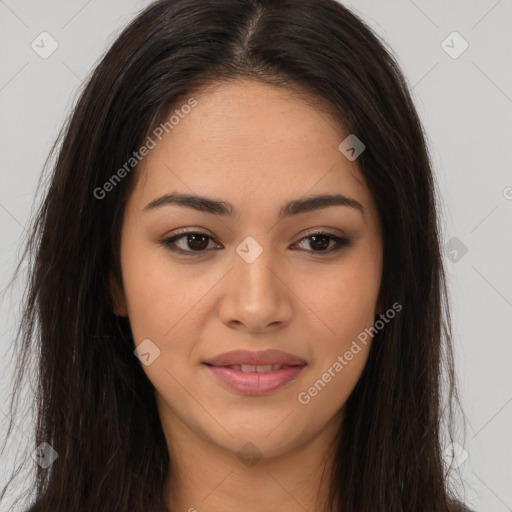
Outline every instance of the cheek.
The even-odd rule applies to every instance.
[[[316,304],[310,308],[320,312],[323,336],[319,335],[315,350],[316,354],[316,363],[311,369],[311,374],[298,396],[299,403],[309,407],[325,419],[343,406],[355,387],[365,367],[372,342],[372,329],[375,319],[375,309],[379,280],[376,284],[370,280],[361,283],[359,274],[355,274],[332,282]]]
[[[157,247],[152,243],[138,243],[127,237],[122,248],[123,253],[122,265],[123,281],[128,312],[135,341],[153,337],[157,340],[163,341],[170,332],[182,329],[182,325],[186,322],[188,313],[198,304],[208,288],[208,283],[194,275],[192,264],[183,271],[177,272],[175,267],[170,265],[169,256],[164,247]]]
[[[370,342],[366,345],[361,345],[357,354],[352,354],[351,359],[347,360],[344,353],[334,355],[311,380],[304,389],[300,390],[297,399],[306,412],[310,412],[312,418],[322,423],[327,421],[343,407],[356,385],[364,369],[369,354]]]
[[[303,289],[300,293],[305,298],[304,302],[320,321],[320,326],[324,334],[323,339],[332,339],[332,346],[337,346],[340,350],[350,340],[366,328],[373,325],[376,311],[378,296],[381,280],[381,268],[379,260],[370,256],[364,251],[357,251],[334,269],[326,271],[322,277],[314,276],[310,279],[302,282]]]
[[[381,278],[381,261],[369,250],[356,251],[325,280],[325,284],[318,289],[318,281],[310,281],[311,292],[307,303],[321,321],[318,326],[324,334],[318,336],[317,354],[319,358],[313,370],[308,389],[302,390],[306,392],[305,400],[316,401],[315,407],[325,407],[331,411],[342,406],[354,388],[365,366],[372,341],[372,328],[374,323]]]

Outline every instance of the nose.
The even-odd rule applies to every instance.
[[[276,252],[261,246],[250,236],[248,242],[240,244],[233,258],[234,267],[224,281],[224,289],[219,310],[220,319],[228,326],[243,331],[255,333],[267,333],[281,328],[290,323],[294,310],[294,296],[283,265],[278,264]]]

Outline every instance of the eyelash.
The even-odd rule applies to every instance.
[[[215,240],[206,233],[198,231],[184,231],[168,239],[163,240],[161,243],[167,248],[173,252],[187,256],[201,255],[209,251],[207,249],[199,251],[186,250],[176,247],[175,242],[190,235],[196,235],[205,236],[211,240]],[[328,232],[323,231],[319,231],[310,234],[298,241],[298,243],[316,236],[324,236],[333,240],[337,243],[337,247],[336,247],[321,251],[306,250],[306,251],[314,254],[325,255],[333,253],[351,245],[351,241],[347,238],[339,237]]]

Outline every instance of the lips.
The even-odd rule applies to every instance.
[[[249,350],[237,350],[224,353],[207,360],[204,364],[217,367],[235,367],[234,369],[247,372],[251,371],[264,372],[275,370],[281,367],[298,366],[303,366],[307,363],[302,359],[295,355],[278,350],[251,351]]]
[[[277,350],[251,351],[247,350],[236,350],[231,352],[224,353],[210,359],[204,363],[214,377],[224,386],[238,393],[249,395],[263,395],[276,390],[295,380],[307,364],[304,360],[295,355]]]

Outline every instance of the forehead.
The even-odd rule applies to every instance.
[[[338,146],[348,133],[337,120],[326,112],[328,106],[320,101],[299,96],[295,92],[253,81],[240,81],[218,84],[190,95],[198,102],[193,109],[185,109],[175,119],[172,129],[162,137],[144,159],[138,171],[138,180],[135,191],[135,199],[146,204],[156,196],[164,193],[179,192],[225,198],[243,210],[244,204],[267,206],[272,203],[281,204],[291,197],[330,192],[338,192],[352,197],[363,204],[372,200],[356,163],[350,161],[339,151]],[[182,103],[176,103],[169,115],[180,113],[180,105],[188,103],[186,97]]]

